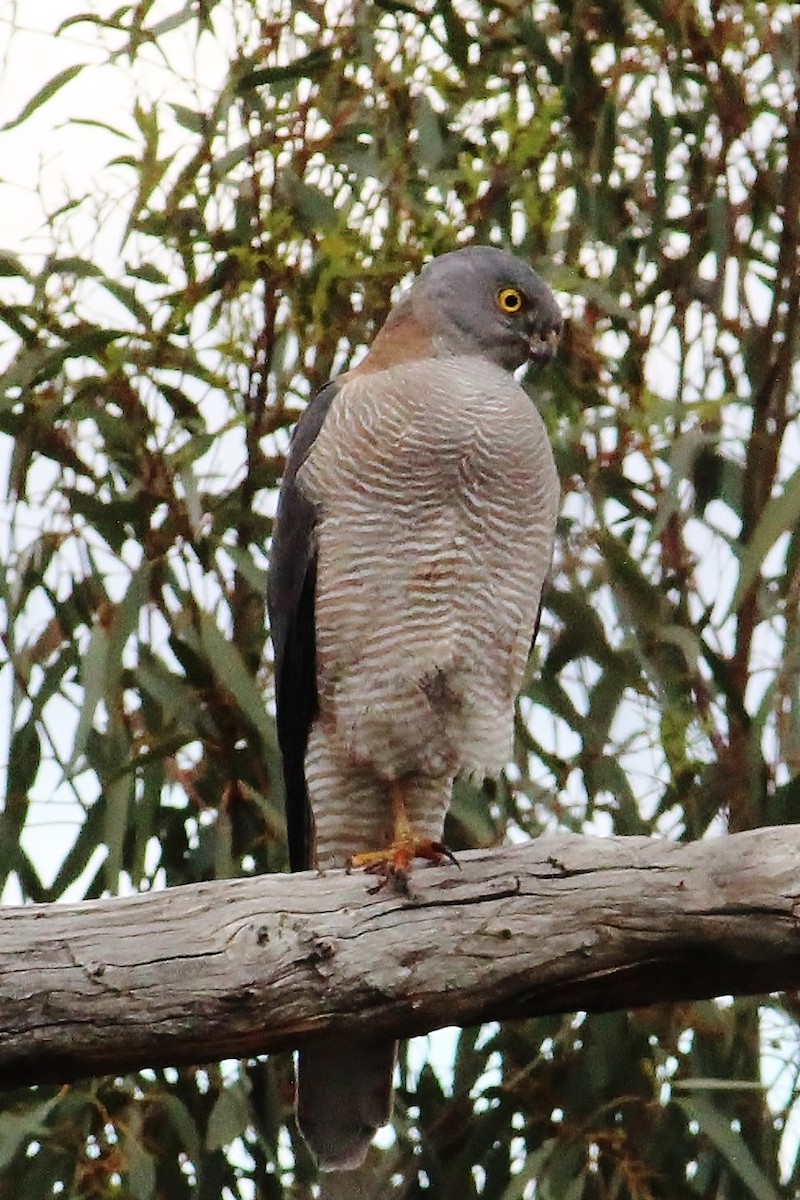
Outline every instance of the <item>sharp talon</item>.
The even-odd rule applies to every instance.
[[[437,866],[446,863],[456,866],[460,870],[460,865],[454,854],[442,843],[425,840],[414,841],[410,840],[396,843],[381,851],[360,852],[351,856],[346,865],[348,873],[361,869],[366,874],[379,877],[376,883],[367,889],[369,894],[376,894],[392,883],[405,897],[410,897],[410,879],[414,858],[421,858]]]
[[[409,881],[414,860],[420,858],[438,865],[446,862],[459,867],[455,855],[441,842],[416,836],[411,822],[407,814],[402,787],[398,781],[393,781],[388,787],[393,815],[393,830],[391,843],[382,850],[371,850],[355,852],[348,861],[348,870],[363,869],[366,873],[381,876],[379,882],[368,890],[373,894],[382,889],[391,880],[404,895],[410,896]]]
[[[431,848],[435,853],[438,858],[446,861],[460,870],[460,863],[452,852],[442,843],[432,843]],[[441,866],[441,863],[436,864]]]
[[[410,883],[410,876],[408,872],[404,871],[393,872],[392,878],[396,888],[406,899],[412,899],[412,895]]]

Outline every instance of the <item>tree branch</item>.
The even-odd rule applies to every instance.
[[[121,899],[0,909],[0,1086],[9,1087],[154,1066],[205,1062],[287,1048],[330,1029],[365,1036],[410,1036],[448,1025],[558,1011],[611,1009],[731,993],[748,994],[800,987],[800,826],[765,829],[684,845],[639,838],[548,837],[523,846],[460,855],[461,869],[419,867],[406,897],[389,888],[369,895],[364,875],[337,872],[216,882]]]

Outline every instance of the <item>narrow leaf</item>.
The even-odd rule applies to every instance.
[[[201,644],[218,682],[232,694],[243,715],[258,732],[267,748],[276,749],[276,735],[272,724],[267,715],[264,698],[245,666],[237,647],[222,634],[212,616],[202,612],[199,616],[199,632]]]
[[[106,783],[104,791],[103,820],[103,841],[108,848],[108,855],[104,862],[103,867],[107,887],[113,895],[119,891],[119,879],[123,866],[123,851],[133,796],[133,776],[129,773]]]
[[[56,1095],[35,1106],[21,1108],[21,1111],[10,1110],[0,1114],[0,1169],[5,1168],[11,1161],[25,1140],[44,1133],[46,1119],[54,1105],[59,1101],[60,1096]]]
[[[740,576],[731,606],[731,613],[736,612],[758,577],[768,553],[783,534],[793,531],[800,522],[800,469],[787,482],[783,490],[771,498],[765,507],[749,542],[741,551],[741,565]]]
[[[82,658],[81,673],[81,684],[83,688],[83,702],[68,770],[72,772],[85,750],[97,706],[105,693],[108,658],[109,638],[108,633],[104,626],[98,623],[93,629],[87,649]]]
[[[312,77],[328,67],[331,60],[331,51],[326,48],[315,50],[287,65],[263,68],[252,71],[242,77],[239,83],[239,91],[245,91],[269,83],[292,81],[296,79]]]
[[[690,1118],[696,1120],[704,1133],[714,1145],[727,1163],[748,1189],[755,1200],[781,1200],[780,1194],[763,1172],[740,1134],[732,1129],[728,1118],[722,1115],[711,1102],[698,1096],[677,1096],[673,1100]]]
[[[6,802],[7,812],[18,806],[26,805],[28,794],[35,780],[39,767],[41,756],[41,749],[36,726],[32,720],[28,720],[15,732],[11,741],[8,764],[7,798]]]
[[[20,260],[12,252],[5,250],[0,250],[0,276],[7,277],[19,277],[30,281],[30,276]]]
[[[76,64],[60,72],[45,84],[25,105],[17,117],[1,126],[0,130],[4,131],[12,129],[23,123],[29,116],[50,99],[61,89],[81,72],[86,64]]]
[[[209,1118],[206,1135],[206,1148],[213,1151],[228,1145],[244,1132],[251,1119],[250,1109],[243,1087],[239,1085],[234,1085],[223,1090],[218,1097],[214,1105]]]

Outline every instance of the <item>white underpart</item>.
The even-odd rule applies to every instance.
[[[524,391],[510,374],[478,357],[457,357],[411,362],[348,380],[337,395],[298,479],[319,510],[316,627],[320,713],[310,736],[305,769],[316,829],[317,860],[321,866],[340,863],[355,851],[385,847],[392,832],[386,782],[403,778],[411,820],[418,836],[439,839],[455,775],[497,775],[511,752],[514,700],[521,681],[549,563],[560,488],[543,422]]]

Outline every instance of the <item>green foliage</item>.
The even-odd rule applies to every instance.
[[[269,697],[270,657],[263,604],[266,551],[288,430],[310,393],[356,358],[384,318],[394,286],[430,256],[469,240],[513,244],[553,283],[570,317],[560,360],[534,387],[553,438],[565,491],[551,592],[519,713],[514,763],[496,788],[458,787],[446,834],[454,849],[557,828],[692,838],[796,819],[800,754],[800,512],[797,349],[800,288],[796,185],[800,172],[798,24],[788,4],[516,2],[374,0],[340,7],[261,0],[208,0],[181,8],[154,2],[72,14],[57,31],[95,41],[107,58],[65,67],[20,102],[0,135],[9,138],[56,104],[67,126],[109,137],[116,150],[99,178],[48,215],[47,245],[0,247],[0,431],[8,466],[0,580],[7,778],[0,828],[0,886],[7,901],[87,897],[285,868],[281,788]],[[525,1200],[792,1197],[800,1184],[796,1134],[782,1135],[797,1093],[798,1014],[789,999],[682,1005],[595,1017],[549,1018],[459,1033],[451,1069],[441,1041],[403,1061],[394,1140],[372,1162],[383,1195]],[[291,1062],[285,1057],[6,1094],[0,1112],[0,1197],[311,1197],[315,1173],[291,1119]],[[90,73],[125,73],[138,97],[126,130],[97,117],[69,121],[71,89]],[[142,83],[154,54],[181,89],[157,104]],[[185,81],[187,60],[224,63],[217,80]]]

